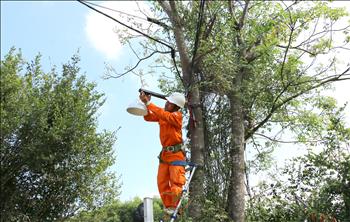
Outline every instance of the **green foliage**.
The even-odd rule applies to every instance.
[[[114,162],[112,147],[116,139],[113,132],[97,132],[97,121],[96,112],[104,102],[103,95],[95,91],[95,84],[87,82],[85,76],[78,76],[80,70],[78,66],[79,58],[76,54],[69,62],[62,67],[62,75],[58,75],[55,68],[48,73],[44,72],[40,65],[40,54],[31,62],[27,63],[23,60],[20,52],[16,54],[16,50],[12,49],[1,62],[1,221],[16,221],[20,220],[41,221],[50,221],[62,219],[72,214],[77,210],[100,206],[116,198],[118,194],[118,182],[114,174],[106,171]]]
[[[274,175],[271,184],[262,184],[257,193],[248,203],[247,217],[249,221],[302,221],[305,219],[311,220],[312,216],[316,217],[318,222],[322,216],[327,222],[336,217],[337,221],[349,221],[350,194],[349,189],[350,173],[350,153],[348,149],[350,142],[350,129],[345,127],[344,120],[341,119],[343,108],[337,109],[333,107],[331,112],[327,112],[328,120],[324,124],[325,131],[321,134],[321,143],[309,148],[310,152],[306,155],[294,159],[282,170]],[[323,147],[321,151],[319,147]]]
[[[111,203],[90,211],[84,211],[80,212],[75,216],[67,220],[67,222],[139,222],[138,217],[136,217],[138,207],[142,202],[141,198],[136,197],[132,200],[123,202],[118,201],[114,201]],[[154,220],[159,221],[163,217],[161,200],[158,198],[153,198],[153,206]]]
[[[136,197],[132,200],[123,202],[117,200],[105,205],[98,208],[87,211],[82,211],[70,218],[65,221],[69,222],[102,222],[106,221],[111,222],[140,222],[140,216],[138,208],[142,202],[141,198]],[[214,221],[221,222],[231,222],[223,209],[220,210],[215,207],[212,202],[208,201],[204,207],[204,214],[200,221],[205,222],[210,222]],[[170,216],[163,212],[163,206],[160,198],[154,196],[153,201],[153,211],[154,221],[161,221],[159,220],[168,221]],[[192,220],[188,215],[188,201],[189,200],[185,199],[180,209],[180,213],[177,217],[176,221],[181,222],[191,222]]]
[[[332,155],[337,155],[338,162],[326,158],[326,153],[329,154],[330,150],[326,150],[318,154],[311,153],[305,157],[295,159],[291,164],[287,166],[283,172],[285,175],[270,185],[265,184],[260,186],[259,194],[249,200],[247,212],[247,221],[302,221],[305,219],[310,218],[312,214],[318,215],[318,222],[320,216],[324,215],[329,222],[333,217],[340,221],[348,221],[349,215],[348,211],[350,202],[349,199],[348,182],[350,178],[349,171],[350,162],[349,153],[342,152],[337,154],[333,151]],[[287,181],[284,180],[287,176]]]
[[[327,54],[338,47],[330,36],[343,34],[348,44],[348,27],[345,25],[337,31],[334,28],[336,21],[349,14],[342,8],[330,8],[328,2],[235,1],[206,1],[204,16],[205,20],[202,27],[200,47],[197,52],[194,68],[193,78],[200,89],[202,110],[204,118],[197,121],[204,121],[205,146],[204,152],[204,178],[206,203],[203,211],[207,218],[224,218],[224,212],[233,206],[228,206],[228,195],[229,183],[235,172],[244,170],[232,167],[232,152],[238,149],[232,145],[236,135],[232,135],[232,124],[244,125],[245,142],[243,147],[249,152],[252,148],[258,153],[246,163],[245,173],[265,171],[272,166],[273,160],[272,156],[275,146],[286,136],[304,144],[321,145],[317,142],[332,143],[326,136],[329,127],[334,127],[341,116],[335,117],[335,101],[320,94],[322,90],[328,88],[331,81],[338,81],[334,78],[334,73],[340,73],[336,68],[336,58],[320,59],[319,55]],[[277,196],[270,198],[261,198],[250,202],[248,217],[251,221],[303,221],[307,215],[302,206],[295,204],[288,199]],[[180,15],[180,24],[188,51],[182,52],[192,59],[199,7],[198,2],[175,2],[176,13]],[[184,88],[178,81],[167,81],[163,79],[160,84],[163,90]],[[243,120],[232,114],[232,110],[242,110]],[[176,45],[174,34],[168,30],[170,37],[166,40]],[[232,95],[237,96],[239,103],[231,104]],[[250,2],[246,12],[244,10],[246,2]],[[191,90],[192,84],[186,91]],[[338,136],[338,140],[345,139]],[[169,70],[174,73],[174,69]]]
[[[204,206],[202,217],[200,220],[202,222],[233,222],[230,218],[224,208],[219,207],[213,202],[209,200],[206,200]]]
[[[206,111],[205,121],[206,133],[206,137],[209,138],[206,145],[207,149],[205,153],[205,177],[204,181],[210,185],[206,187],[206,196],[209,202],[215,202],[214,206],[219,206],[223,208],[228,190],[228,181],[229,174],[228,170],[230,166],[229,153],[229,146],[231,142],[231,137],[230,122],[226,121],[229,117],[229,108],[227,99],[223,98],[212,98],[205,101],[205,105],[214,102],[215,104],[211,110]]]
[[[133,215],[134,211],[141,202],[141,200],[137,198],[133,200],[128,202],[122,203],[119,201],[115,201],[110,204],[106,205],[103,206],[97,209],[90,211],[85,211],[81,212],[76,216],[67,221],[74,222],[82,221],[91,222],[105,221],[114,222],[133,221]]]

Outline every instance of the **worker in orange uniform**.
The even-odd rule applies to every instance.
[[[139,98],[147,106],[148,114],[144,116],[145,121],[158,122],[160,127],[160,140],[162,147],[163,147],[159,157],[159,165],[157,179],[158,190],[164,206],[164,211],[169,214],[173,213],[181,196],[182,190],[182,186],[186,183],[184,166],[179,166],[171,165],[171,162],[176,161],[185,161],[185,155],[182,149],[182,113],[178,110],[184,107],[185,103],[185,97],[180,93],[174,92],[168,97],[166,97],[167,101],[165,105],[164,109],[157,106],[150,102],[151,96],[141,92]]]

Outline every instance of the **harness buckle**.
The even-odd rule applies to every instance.
[[[174,153],[182,150],[182,144],[179,144],[171,146],[163,147],[163,151],[169,151]]]

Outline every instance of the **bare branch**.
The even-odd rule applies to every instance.
[[[312,34],[305,40],[300,44],[297,46],[295,47],[298,48],[303,45],[303,44],[307,42],[314,36],[319,22],[319,18],[317,18],[316,22],[313,29]]]
[[[135,70],[133,69],[136,69],[141,62],[151,57],[157,53],[166,54],[171,52],[169,51],[164,52],[160,51],[155,51],[153,52],[149,55],[140,59],[139,60],[136,64],[135,66],[123,73],[118,74],[118,72],[117,74],[116,72],[113,67],[107,67],[108,70],[113,72],[116,73],[115,77],[114,75],[111,75],[107,73],[106,74],[104,78],[106,79],[113,78],[119,78],[133,71]]]
[[[316,41],[321,38],[328,34],[330,32],[340,32],[346,30],[348,30],[350,27],[350,25],[347,26],[343,28],[332,30],[334,29],[326,29],[315,34],[314,33],[310,36],[304,41],[302,42],[297,46],[295,47],[299,47],[303,45],[312,43],[312,42]],[[318,36],[318,35],[322,35],[323,36]],[[331,24],[330,26],[332,27]],[[310,39],[313,38],[312,40]]]
[[[150,68],[162,68],[169,69],[170,70],[174,68],[170,66],[167,66],[163,64],[164,65],[149,65]]]
[[[350,79],[350,78],[340,78],[342,77],[350,75],[349,71],[350,67],[348,67],[344,72],[339,75],[334,76],[330,77],[327,77],[321,80],[316,84],[285,99],[278,103],[277,102],[291,84],[290,82],[286,87],[284,87],[280,93],[275,99],[271,108],[269,112],[264,119],[251,130],[246,134],[245,139],[246,141],[248,139],[261,127],[271,118],[275,111],[294,99],[305,93],[331,82],[341,81]]]
[[[284,81],[283,74],[286,61],[289,49],[291,45],[293,33],[294,32],[294,28],[295,22],[294,25],[291,25],[291,31],[289,37],[288,44],[285,49],[286,49],[285,51],[283,60],[280,73],[282,85],[284,86]]]
[[[279,140],[275,138],[272,138],[263,134],[257,133],[253,134],[259,136],[260,136],[269,140],[273,142],[282,143],[288,144],[289,143],[295,144],[296,143],[315,143],[322,142],[322,140],[315,140],[305,141],[301,142],[297,140],[291,141],[287,141]]]
[[[278,47],[286,49],[287,52],[288,48],[292,49],[296,49],[307,53],[313,56],[314,56],[318,55],[314,53],[305,49],[298,47],[294,47],[289,45],[285,46],[281,45],[275,45]],[[290,41],[289,42],[290,44]]]

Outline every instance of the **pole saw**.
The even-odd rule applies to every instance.
[[[158,93],[148,90],[140,88],[139,91],[140,93],[143,92],[147,95],[151,95],[158,98],[166,100],[167,95],[162,94]]]

